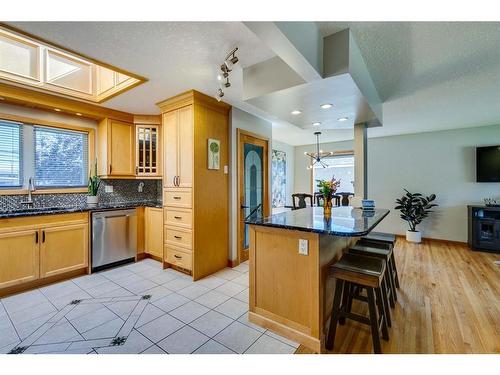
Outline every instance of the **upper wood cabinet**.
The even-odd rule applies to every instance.
[[[194,132],[193,115],[193,105],[187,106],[173,110],[163,114],[163,124],[164,136],[163,143],[165,151],[164,174],[164,187],[193,187],[193,156],[194,149],[193,136]]]
[[[134,118],[136,137],[135,147],[136,147],[135,153],[136,157],[135,166],[135,174],[139,177],[158,177],[162,175],[161,166],[161,125],[161,117],[152,115],[136,115]]]
[[[104,119],[99,123],[97,135],[98,137],[98,173],[100,177],[113,178],[126,178],[135,177],[135,126],[132,124],[111,119]]]

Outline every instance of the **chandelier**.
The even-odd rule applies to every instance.
[[[322,160],[323,158],[331,156],[335,153],[333,152],[324,152],[320,148],[319,136],[322,134],[319,131],[314,133],[316,137],[316,152],[314,153],[308,152],[304,152],[304,155],[308,156],[312,159],[312,163],[307,168],[307,169],[311,169],[312,168],[317,164],[321,165],[324,169],[328,166]]]

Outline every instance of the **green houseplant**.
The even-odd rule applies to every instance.
[[[91,171],[88,181],[88,189],[87,204],[91,204],[96,205],[98,202],[98,191],[101,181],[97,175],[97,160],[96,158],[94,165],[94,173],[93,175]]]
[[[424,196],[419,193],[410,193],[408,190],[404,189],[406,193],[400,198],[395,201],[397,205],[395,209],[400,211],[400,217],[408,223],[409,228],[406,232],[406,239],[410,242],[421,243],[421,233],[416,227],[432,212],[432,208],[439,205],[432,203],[436,198],[436,194],[432,194],[428,196]]]

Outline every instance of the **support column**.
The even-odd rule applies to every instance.
[[[355,195],[352,204],[356,206],[361,205],[361,200],[366,199],[368,194],[367,185],[367,170],[368,166],[367,159],[367,129],[366,124],[356,124],[354,127],[354,156],[355,160],[354,175],[354,191]]]

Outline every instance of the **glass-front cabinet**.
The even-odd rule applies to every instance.
[[[159,125],[136,125],[136,176],[158,176],[160,171],[159,162]]]

